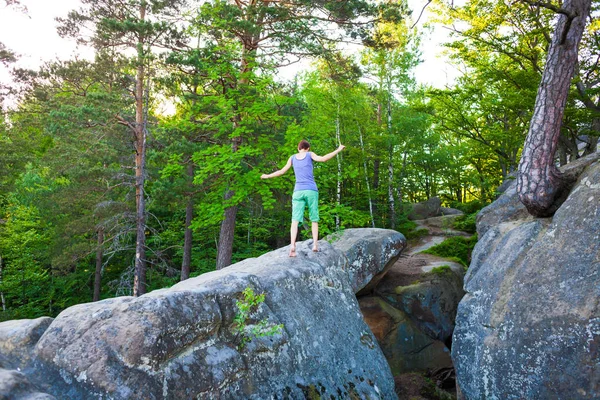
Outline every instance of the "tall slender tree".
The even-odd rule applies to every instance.
[[[136,297],[146,292],[146,210],[145,185],[147,173],[146,168],[146,154],[148,142],[148,120],[150,81],[149,70],[154,48],[159,47],[172,47],[182,37],[177,29],[178,14],[185,2],[184,0],[128,0],[124,1],[104,0],[81,0],[84,6],[79,10],[70,12],[67,18],[59,18],[59,33],[63,36],[75,37],[80,42],[92,44],[96,49],[119,49],[134,53],[133,60],[134,75],[132,93],[135,103],[134,117],[130,118],[126,113],[117,115],[118,121],[130,129],[135,152],[136,229],[137,229],[133,293]],[[85,28],[89,28],[93,33],[91,37],[84,36]]]

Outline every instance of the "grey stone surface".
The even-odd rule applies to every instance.
[[[479,241],[474,250],[471,265],[465,279],[466,294],[459,306],[453,340],[452,354],[461,391],[465,399],[599,399],[600,393],[600,164],[596,162],[583,171],[567,199],[551,219],[534,219],[528,216],[518,201],[514,184],[493,204],[483,210],[478,219]],[[568,168],[571,172],[589,165],[589,159]]]
[[[496,193],[499,195],[503,193],[516,181],[517,175],[517,171],[513,171],[507,175],[502,184],[496,189]]]
[[[313,253],[308,242],[298,243],[296,258],[289,258],[285,248],[180,283],[168,289],[157,290],[137,298],[123,297],[74,306],[62,312],[51,324],[36,345],[35,358],[29,367],[28,377],[46,391],[62,399],[217,399],[308,398],[311,393],[318,393],[324,398],[396,399],[390,369],[372,333],[362,318],[354,293],[399,255],[405,244],[404,236],[394,231],[376,229],[346,230],[333,244],[320,241],[320,252]],[[263,320],[285,326],[280,334],[253,339],[242,348],[235,330],[236,303],[247,286],[267,297],[248,322],[250,327]]]
[[[462,215],[464,214],[463,211],[453,208],[441,207],[440,210],[441,215]]]
[[[14,370],[0,369],[0,399],[5,400],[55,400],[55,397],[45,393],[39,392],[37,388],[32,385],[23,373]]]
[[[0,323],[0,368],[14,369],[23,368],[30,362],[32,352],[37,342],[53,320],[52,318],[46,317],[42,317],[37,319],[30,319],[6,321]]]
[[[436,197],[432,197],[426,201],[413,204],[411,210],[408,215],[408,220],[420,220],[441,215],[441,202],[440,198]]]

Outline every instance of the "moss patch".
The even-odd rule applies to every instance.
[[[447,265],[441,265],[443,266],[436,267],[431,270],[430,273],[436,275],[440,276],[444,276],[452,273],[451,267]]]
[[[406,233],[403,233],[405,237],[407,240],[416,239],[429,235],[429,231],[427,229],[423,228],[418,229],[406,231]]]
[[[466,267],[469,265],[472,251],[477,241],[477,235],[473,235],[472,237],[466,238],[458,236],[448,238],[441,243],[426,250],[423,253],[435,255],[456,261]]]

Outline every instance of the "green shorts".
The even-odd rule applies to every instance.
[[[297,221],[301,223],[303,219],[305,207],[307,206],[309,211],[309,217],[312,222],[319,222],[318,195],[318,191],[310,190],[300,190],[293,192],[292,201],[292,221]]]

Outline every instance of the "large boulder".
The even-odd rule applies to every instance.
[[[35,319],[13,320],[0,323],[0,368],[20,369],[25,367],[30,362],[34,347],[42,335],[54,319],[47,317],[42,317]]]
[[[289,258],[287,247],[253,259],[248,259],[227,268],[184,281],[168,289],[157,290],[139,297],[120,297],[72,307],[64,311],[53,321],[37,344],[29,377],[47,391],[62,399],[87,399],[100,398],[123,399],[218,399],[311,398],[318,395],[323,398],[395,399],[393,379],[389,367],[372,333],[362,318],[355,295],[374,276],[397,258],[405,245],[405,238],[397,232],[379,229],[347,230],[339,237],[320,243],[320,252],[313,253],[308,242],[298,243],[296,258]],[[239,311],[237,303],[247,287],[265,295],[265,299],[243,324],[246,332],[283,324],[282,330],[273,334],[255,338],[239,332]]]
[[[569,167],[570,171],[586,168],[580,176],[567,199],[552,218],[540,219],[530,217],[518,200],[514,183],[493,205],[482,210],[478,218],[479,241],[474,249],[471,265],[465,278],[466,294],[459,306],[453,340],[452,355],[462,396],[467,399],[600,399],[600,228],[600,163],[589,164],[598,159],[597,155]]]
[[[442,215],[441,214],[441,201],[439,197],[432,197],[425,201],[413,204],[412,208],[408,214],[408,220],[421,220]]]

